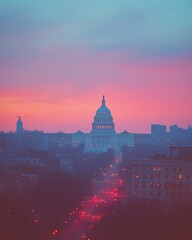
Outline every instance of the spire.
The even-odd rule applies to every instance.
[[[105,96],[103,94],[102,105],[103,106],[105,106]]]

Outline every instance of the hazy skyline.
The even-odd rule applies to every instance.
[[[188,0],[148,0],[144,1],[140,0],[102,0],[89,0],[80,1],[74,0],[60,1],[46,0],[36,1],[18,0],[0,2],[0,91],[1,131],[15,130],[16,115],[21,115],[24,123],[24,128],[31,130],[35,129],[50,132],[60,131],[69,132],[74,132],[78,130],[91,131],[91,125],[96,110],[100,105],[103,93],[106,98],[106,102],[112,113],[117,131],[127,130],[131,132],[150,132],[150,123],[158,123],[168,125],[177,124],[182,127],[187,127],[192,121],[192,2]]]

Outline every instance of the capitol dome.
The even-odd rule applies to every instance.
[[[96,111],[96,116],[95,114],[94,120],[92,124],[92,133],[105,132],[111,133],[115,133],[114,122],[113,123],[113,118],[111,114],[111,112],[107,107],[105,102],[105,98],[103,95],[102,103],[101,107]]]
[[[92,125],[92,129],[91,133],[87,133],[85,134],[81,132],[78,132],[72,135],[72,146],[76,146],[76,147],[83,143],[85,146],[84,151],[88,153],[97,153],[106,152],[110,149],[113,149],[118,155],[121,151],[122,146],[124,146],[124,145],[133,147],[134,145],[134,138],[133,134],[129,134],[128,132],[124,132],[120,134],[116,133],[112,115],[110,110],[106,105],[105,98],[104,95],[101,104],[101,106],[97,109]]]

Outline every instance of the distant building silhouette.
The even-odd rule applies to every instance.
[[[16,125],[16,133],[19,134],[23,134],[23,122],[21,120],[21,116],[17,116],[18,119]]]
[[[133,147],[134,145],[134,139],[133,134],[131,134],[126,131],[123,132],[119,134],[117,134],[115,130],[115,126],[111,112],[107,107],[106,105],[105,98],[103,95],[102,103],[100,107],[96,112],[92,125],[92,129],[91,133],[84,133],[80,131],[79,131],[72,136],[72,144],[73,146],[77,146],[81,144],[85,144],[85,152],[94,152],[96,153],[105,152],[109,149],[112,149],[117,152],[120,152],[122,146],[126,145],[127,146]]]
[[[157,144],[161,144],[165,143],[167,134],[166,130],[166,126],[165,125],[157,124],[151,124],[151,139],[153,143]]]
[[[151,124],[151,134],[157,137],[164,137],[166,134],[166,126],[165,125],[155,124]]]

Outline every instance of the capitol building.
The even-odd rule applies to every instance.
[[[121,150],[122,146],[127,145],[125,146],[133,147],[134,145],[134,136],[128,132],[126,131],[121,132],[123,133],[116,133],[115,128],[115,126],[111,112],[107,106],[106,105],[105,97],[103,96],[102,102],[100,107],[96,112],[92,125],[92,131],[89,133],[85,133],[81,131],[76,132],[72,136],[72,144],[73,146],[77,146],[81,144],[85,145],[84,151],[87,152],[98,153],[105,152],[109,149],[113,149],[118,154]]]

